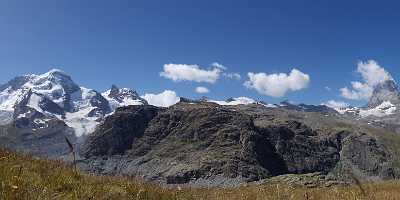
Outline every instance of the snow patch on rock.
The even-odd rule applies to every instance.
[[[239,97],[235,98],[232,98],[226,101],[212,100],[207,100],[210,102],[216,103],[220,105],[245,105],[249,104],[256,103],[256,101],[250,98],[246,97]]]
[[[374,108],[370,109],[361,109],[359,113],[362,117],[372,116],[371,115],[378,117],[381,117],[389,115],[394,114],[397,109],[397,108],[395,105],[388,101],[385,101],[381,103],[381,104]]]

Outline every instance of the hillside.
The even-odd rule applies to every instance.
[[[77,149],[77,166],[80,170],[96,175],[137,177],[153,183],[172,184],[186,184],[186,186],[208,186],[228,187],[289,177],[311,176],[317,179],[310,185],[335,185],[353,182],[352,175],[363,181],[380,181],[400,178],[400,140],[397,101],[399,92],[395,82],[389,82],[376,87],[371,98],[372,106],[341,109],[324,105],[296,104],[288,100],[277,104],[273,104],[244,97],[230,98],[224,101],[209,99],[205,97],[198,99],[183,98],[167,107],[154,106],[133,90],[113,86],[103,93],[77,85],[68,74],[59,70],[52,70],[40,75],[28,75],[17,77],[0,86],[0,146],[11,150],[25,152],[36,156],[69,161],[69,148],[64,139],[69,139]],[[293,181],[299,185],[308,185],[301,181]]]
[[[231,188],[193,188],[176,186],[167,188],[152,184],[146,183],[130,178],[111,177],[105,176],[92,176],[79,172],[77,175],[68,165],[58,161],[40,160],[34,157],[11,152],[0,148],[0,199],[113,199],[141,199],[168,200],[179,199],[183,200],[188,199],[215,199],[219,200],[230,199],[285,199],[289,200],[320,199],[330,200],[337,199],[349,200],[352,199],[396,199],[400,198],[400,183],[394,181],[371,184],[356,185],[351,187],[338,186],[326,188],[315,188],[295,187],[274,182],[269,183],[248,185]]]
[[[399,177],[397,165],[397,136],[389,131],[356,121],[350,121],[333,113],[327,113],[296,111],[282,108],[269,108],[258,104],[224,106],[208,102],[189,103],[181,102],[168,108],[159,108],[152,106],[132,106],[120,108],[106,119],[93,134],[89,135],[81,149],[82,158],[79,163],[80,168],[96,174],[109,175],[138,175],[147,180],[170,184],[187,184],[199,186],[234,186],[286,174],[321,173],[338,180],[349,181],[349,172],[364,180],[385,180]]]

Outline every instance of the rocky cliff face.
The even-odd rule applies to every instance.
[[[118,154],[124,154],[128,150],[132,148],[132,145],[135,139],[142,137],[144,132],[147,127],[150,120],[157,115],[159,109],[153,106],[145,105],[143,106],[135,106],[118,108],[115,114],[107,118],[103,124],[97,129],[96,134],[90,134],[86,140],[86,144],[82,149],[83,154],[87,157],[94,156],[108,156]]]
[[[381,104],[386,101],[396,105],[400,105],[400,92],[397,85],[394,81],[395,80],[388,80],[384,82],[379,84],[375,87],[372,95],[368,103],[368,107],[373,108],[380,105]]]
[[[314,127],[300,118],[294,117],[285,117],[281,114],[275,113],[277,108],[268,108],[261,105],[241,106],[222,106],[212,103],[203,102],[199,103],[181,103],[167,109],[162,109],[146,106],[133,106],[118,110],[115,114],[107,118],[97,131],[88,139],[83,148],[82,155],[87,158],[81,161],[81,168],[97,173],[109,174],[138,175],[146,179],[175,184],[181,183],[208,184],[236,184],[244,182],[253,181],[284,174],[300,174],[318,172],[331,175],[348,174],[348,170],[363,178],[373,177],[386,178],[396,176],[392,164],[390,153],[374,136],[353,130],[337,130],[327,127],[323,129]],[[287,110],[279,109],[281,113],[287,113]]]

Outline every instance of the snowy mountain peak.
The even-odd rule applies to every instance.
[[[224,101],[212,100],[206,100],[209,102],[218,103],[216,104],[223,105],[245,105],[255,103],[257,102],[253,99],[246,97],[239,97],[233,98],[231,97]]]
[[[385,102],[385,101],[390,102],[393,104],[400,104],[400,92],[396,83],[394,80],[387,80],[377,85],[374,89],[371,97],[368,103],[368,107],[370,108],[374,108],[380,105]]]
[[[111,110],[108,102],[101,94],[94,90],[84,88],[75,83],[69,75],[62,71],[57,69],[53,69],[48,72],[38,75],[33,74],[16,77],[5,84],[0,86],[0,114],[15,118],[26,116],[24,112],[31,112],[33,108],[36,112],[49,118],[55,118],[64,122],[69,126],[75,129],[76,135],[82,135],[91,132],[94,128],[105,115],[111,112]]]
[[[341,106],[337,106],[329,104],[327,106],[332,108],[336,110],[338,113],[353,116],[357,116],[363,118],[371,116],[374,117],[382,117],[395,114],[398,110],[397,106],[393,104],[389,101],[383,101],[382,103],[374,107],[357,107]]]
[[[111,98],[113,98],[119,102],[122,102],[126,97],[135,98],[140,98],[136,91],[126,88],[121,88],[121,89],[116,86],[117,85],[112,85],[111,89],[107,92],[107,96]]]
[[[360,109],[360,110],[359,114],[363,117],[371,116],[381,117],[393,114],[396,112],[397,108],[396,106],[389,101],[384,101],[379,105],[373,108],[369,109]]]
[[[148,104],[146,100],[140,97],[137,92],[128,88],[120,88],[115,85],[112,85],[110,90],[108,90],[102,94],[108,101],[112,110],[114,110],[119,107],[130,105],[143,105]]]

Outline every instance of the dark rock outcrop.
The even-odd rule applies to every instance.
[[[107,117],[103,125],[98,128],[93,134],[89,135],[84,146],[82,148],[82,154],[88,157],[95,156],[122,154],[127,150],[131,148],[134,139],[142,136],[149,122],[157,113],[159,109],[153,106],[146,105],[144,106],[133,106],[118,108],[114,115]]]
[[[83,169],[102,174],[139,175],[143,178],[173,184],[191,183],[198,184],[223,184],[227,183],[235,185],[239,183],[258,180],[285,174],[297,174],[316,173],[338,175],[353,173],[362,178],[371,177],[387,178],[397,176],[392,167],[390,152],[373,136],[352,131],[315,130],[305,123],[298,120],[290,119],[285,120],[280,116],[270,113],[270,108],[258,105],[253,110],[237,109],[242,107],[235,106],[222,106],[212,103],[187,103],[181,102],[167,109],[161,109],[149,106],[133,106],[117,110],[115,114],[107,118],[106,122],[93,134],[89,138],[84,146],[82,155],[86,157],[81,164]],[[107,160],[102,159],[107,156]]]
[[[352,134],[347,137],[343,138],[342,143],[342,147],[340,153],[340,159],[332,173],[337,175],[337,176],[346,178],[346,176],[352,175],[363,179],[372,180],[380,179],[382,178],[387,179],[394,178],[398,177],[398,174],[393,166],[391,162],[392,156],[388,150],[374,138],[364,133],[359,134]]]
[[[299,174],[306,173],[319,172],[328,173],[335,165],[339,161],[340,157],[339,153],[340,149],[340,141],[336,141],[321,135],[298,121],[288,121],[287,123],[269,126],[262,130],[267,136],[275,148],[275,151],[281,156],[285,163],[287,173]]]

